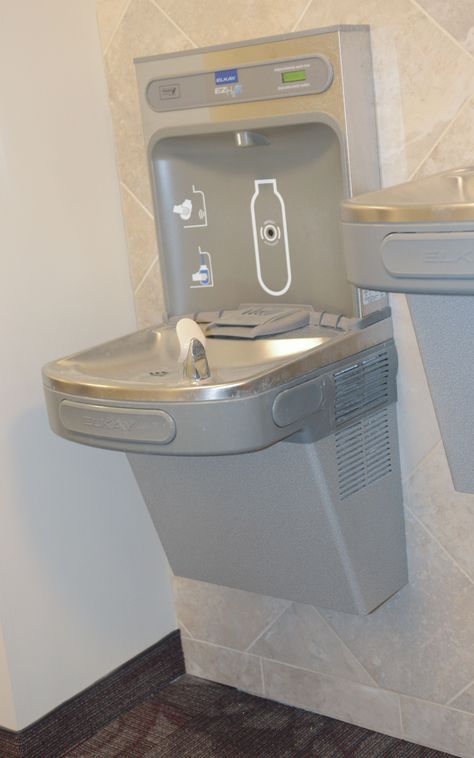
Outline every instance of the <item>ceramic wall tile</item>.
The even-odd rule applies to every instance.
[[[132,0],[105,57],[111,110],[116,140],[118,168],[121,179],[138,199],[142,203],[151,210],[152,206],[145,149],[140,118],[136,79],[133,61],[135,57],[169,52],[190,48],[191,43],[160,11],[150,0]]]
[[[161,314],[165,309],[161,277],[158,260],[156,260],[149,271],[146,277],[135,294],[135,300],[138,328],[144,328],[161,322]]]
[[[193,637],[238,650],[246,650],[262,631],[266,629],[289,606],[288,602],[241,590],[233,589],[175,576],[173,583],[175,602],[178,615]]]
[[[394,332],[397,347],[399,366],[397,381],[398,397],[399,401],[397,405],[402,476],[405,480],[440,440],[440,433],[410,314],[405,296],[401,294],[390,294],[390,304],[392,309]]]
[[[474,715],[420,700],[411,698],[401,697],[402,719],[405,735],[408,740],[449,752],[462,758],[471,758],[474,754]]]
[[[401,735],[399,699],[396,694],[353,682],[285,665],[279,662],[264,660],[263,665],[265,689],[266,696],[278,701],[304,708],[351,723],[397,736]]]
[[[436,0],[416,0],[419,5],[438,23],[462,45],[467,50],[474,55],[474,4],[473,0]]]
[[[474,495],[455,492],[443,446],[440,442],[435,450],[409,480],[405,485],[406,502],[412,511],[430,530],[435,537],[474,583],[474,553],[473,546],[474,524]]]
[[[263,688],[261,668],[261,663],[258,657],[217,646],[188,639],[182,638],[183,648],[187,672],[195,676],[208,679],[212,681],[233,686],[245,691],[259,695],[263,695]]]
[[[474,147],[474,98],[471,98],[463,107],[454,121],[424,162],[417,173],[417,176],[423,176],[450,169],[454,167],[469,166],[473,165]]]
[[[176,594],[188,671],[262,695],[261,657],[264,661],[268,696],[389,733],[400,734],[398,693],[402,693],[406,738],[453,753],[473,757],[474,682],[474,584],[474,560],[470,546],[474,523],[474,498],[453,491],[435,417],[405,298],[399,295],[391,298],[399,357],[399,419],[402,463],[405,481],[410,572],[410,584],[367,618],[331,613],[268,598],[177,579]],[[230,0],[121,0],[98,0],[98,13],[106,59],[120,177],[131,193],[123,198],[139,326],[156,323],[164,304],[151,217],[139,203],[152,210],[133,66],[133,57],[290,31],[301,16],[300,29],[343,23],[371,24],[379,137],[384,185],[470,163],[474,152],[474,62],[467,51],[473,49],[474,0],[398,0],[312,0],[305,15],[306,0],[243,0],[237,14]],[[437,706],[451,702],[455,709]],[[248,644],[253,654],[243,652]]]
[[[127,238],[132,285],[134,292],[142,282],[158,254],[156,240],[154,221],[151,216],[123,186],[122,191],[122,206]]]
[[[181,637],[184,638],[192,639],[192,635],[191,634],[187,628],[183,623],[179,617],[177,617],[177,624],[180,631]]]
[[[103,51],[106,49],[118,27],[122,16],[130,0],[96,0],[96,8],[98,25],[102,47]]]
[[[202,0],[198,3],[193,0],[155,0],[159,5],[190,37],[199,46],[215,45],[238,40],[278,34],[288,32],[297,22],[307,4],[307,0],[292,0],[291,4],[283,0],[241,0],[238,6],[231,0]]]
[[[439,546],[408,513],[406,521],[409,558],[410,583],[373,613],[364,617],[340,613],[324,611],[323,615],[381,687],[445,704],[474,678],[474,648],[472,644],[472,631],[474,627],[474,585],[462,574]]]
[[[308,28],[340,23],[370,23],[372,43],[379,138],[384,184],[389,185],[405,180],[418,166],[456,114],[468,96],[474,93],[474,62],[409,0],[365,0],[356,4],[351,0],[313,0],[298,28]]]
[[[474,714],[474,681],[470,686],[463,691],[449,703],[453,708],[464,711]]]
[[[250,647],[248,651],[264,657],[310,670],[342,677],[374,686],[374,681],[349,650],[341,641],[318,612],[312,606],[292,604],[256,643]]]

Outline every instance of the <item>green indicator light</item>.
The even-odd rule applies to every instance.
[[[290,83],[295,82],[302,81],[306,80],[306,70],[296,70],[294,71],[289,71],[282,73],[282,83]]]

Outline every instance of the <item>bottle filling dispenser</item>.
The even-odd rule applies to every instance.
[[[407,575],[395,405],[397,360],[387,299],[383,293],[359,289],[348,283],[343,253],[339,202],[355,193],[377,189],[379,180],[368,27],[336,27],[322,30],[137,60],[136,64],[143,125],[151,181],[167,311],[158,325],[54,362],[44,368],[45,391],[51,426],[61,436],[86,444],[126,451],[174,572],[182,576],[353,613],[367,614],[407,583]]]

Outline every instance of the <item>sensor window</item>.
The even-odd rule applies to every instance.
[[[287,71],[282,73],[282,83],[290,83],[302,81],[306,81],[306,72],[303,68],[302,70],[297,70]]]

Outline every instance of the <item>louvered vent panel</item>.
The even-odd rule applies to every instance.
[[[342,500],[352,495],[391,472],[392,469],[388,412],[385,408],[376,413],[336,432],[336,450],[339,491]]]
[[[389,396],[390,364],[389,354],[387,350],[381,350],[339,371],[334,373],[335,389],[335,415],[336,429],[362,416],[386,402]]]

